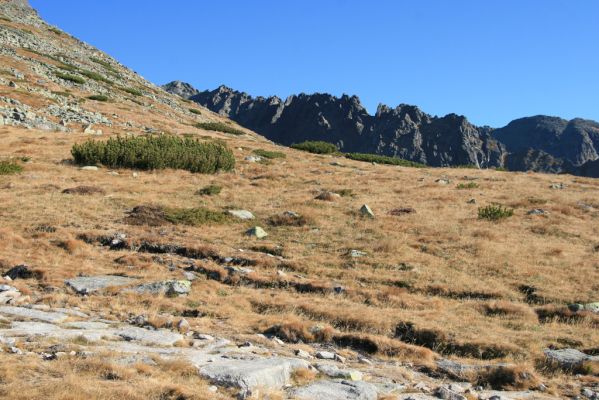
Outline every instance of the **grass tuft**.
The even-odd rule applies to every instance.
[[[495,221],[507,218],[513,216],[513,209],[509,209],[500,205],[492,204],[494,205],[489,205],[485,207],[478,208],[478,219],[485,219]]]
[[[17,163],[13,161],[0,161],[0,175],[8,175],[15,174],[19,173],[23,171],[23,167]]]

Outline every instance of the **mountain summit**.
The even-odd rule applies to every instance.
[[[499,129],[473,125],[462,115],[450,114],[443,117],[432,116],[411,105],[402,104],[394,108],[379,104],[375,115],[370,115],[362,105],[358,97],[345,95],[338,97],[323,93],[293,95],[284,100],[277,97],[257,97],[222,86],[214,90],[201,92],[187,84],[172,82],[163,86],[165,90],[191,100],[221,115],[228,117],[278,143],[288,145],[307,140],[322,140],[336,144],[344,152],[372,153],[401,158],[433,166],[473,165],[480,168],[499,167],[513,170],[558,173],[566,172],[585,175],[595,170],[583,164],[599,159],[599,126],[597,122],[579,119],[568,121],[557,117],[537,116],[518,119]]]

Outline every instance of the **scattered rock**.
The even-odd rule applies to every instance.
[[[559,190],[567,188],[567,185],[566,185],[562,183],[554,183],[549,186],[550,189],[555,189]]]
[[[8,315],[36,320],[51,323],[60,323],[64,321],[69,317],[63,313],[51,312],[47,312],[28,308],[24,307],[4,306],[0,306],[0,314]]]
[[[578,350],[569,348],[567,349],[556,350],[550,349],[545,349],[544,353],[547,359],[550,363],[554,363],[558,366],[563,369],[570,370],[574,370],[578,368],[586,361],[599,361],[599,356],[591,356],[581,352]]]
[[[307,385],[290,391],[291,398],[301,400],[376,400],[378,396],[377,391],[375,386],[369,383],[358,381],[357,382],[320,380]]]
[[[334,360],[335,358],[335,353],[330,352],[326,351],[320,351],[315,354],[316,358],[330,360]]]
[[[233,216],[242,220],[250,220],[255,218],[255,217],[250,211],[244,210],[228,210],[228,213]]]
[[[364,378],[361,372],[356,370],[349,370],[339,369],[336,365],[317,363],[315,367],[321,373],[329,377],[334,378],[341,379],[345,379],[353,381],[360,381]]]
[[[26,265],[22,264],[14,267],[7,271],[3,276],[8,276],[11,280],[22,279],[40,279],[43,277],[43,273],[41,271],[37,271]]]
[[[140,285],[132,289],[134,291],[138,293],[163,294],[172,297],[189,294],[191,288],[191,281],[187,280],[168,280],[166,281],[162,281],[149,283]]]
[[[568,305],[568,308],[573,312],[589,311],[595,313],[599,313],[599,302],[592,302],[594,303],[580,304],[581,303],[572,304]]]
[[[125,286],[133,283],[137,280],[131,278],[119,276],[105,275],[102,276],[78,277],[66,280],[65,284],[79,294],[84,295],[103,289],[114,286]]]
[[[99,168],[96,166],[84,166],[80,168],[80,170],[87,171],[98,171]]]
[[[360,212],[362,216],[371,218],[375,218],[375,216],[373,212],[369,206],[365,204],[360,208]]]
[[[460,394],[455,392],[444,386],[440,386],[436,391],[435,394],[436,394],[438,398],[446,400],[467,400],[466,397]]]
[[[476,199],[472,198],[473,199],[470,199],[466,202],[469,204],[476,204]]]
[[[548,212],[542,209],[533,209],[529,211],[528,210],[527,215],[547,215],[548,213]]]
[[[367,255],[367,253],[363,251],[354,249],[351,249],[348,253],[348,255],[352,258],[358,258],[363,257]]]
[[[262,157],[252,155],[250,156],[246,156],[245,159],[246,161],[254,163],[254,162],[258,162],[262,161]]]
[[[246,235],[249,236],[255,237],[259,239],[261,239],[269,235],[264,231],[264,229],[258,226],[256,226],[246,231]]]
[[[435,182],[442,185],[446,185],[450,183],[451,181],[449,179],[445,178],[440,178],[435,181]]]
[[[117,330],[115,333],[119,336],[128,341],[139,341],[143,343],[165,346],[170,346],[184,339],[181,334],[172,332],[168,330],[151,330],[133,326]]]
[[[316,200],[327,201],[335,201],[341,197],[342,196],[338,194],[333,192],[327,191],[323,191],[315,197]]]
[[[200,368],[200,375],[218,385],[228,387],[233,387],[241,389],[240,397],[246,398],[252,395],[256,389],[260,388],[267,389],[277,389],[281,388],[289,382],[291,375],[295,370],[309,368],[309,363],[303,360],[287,358],[276,358],[240,360],[221,359]]]

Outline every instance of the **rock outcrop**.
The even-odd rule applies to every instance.
[[[372,153],[397,157],[433,166],[448,166],[471,165],[481,168],[500,167],[515,171],[530,171],[553,173],[567,173],[597,177],[599,172],[591,162],[599,159],[599,123],[581,119],[565,120],[557,117],[537,116],[518,119],[499,129],[471,124],[464,115],[450,114],[442,117],[432,116],[411,105],[402,104],[394,109],[381,104],[374,115],[370,115],[362,105],[358,97],[345,95],[338,97],[323,93],[293,95],[284,100],[278,97],[257,97],[222,86],[214,90],[200,92],[183,82],[172,82],[162,87],[167,91],[194,101],[251,129],[280,144],[289,145],[307,140],[322,140],[336,144],[344,152]]]

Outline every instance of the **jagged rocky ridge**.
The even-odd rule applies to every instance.
[[[481,168],[502,167],[516,171],[532,171],[555,173],[563,173],[599,177],[598,168],[591,163],[599,158],[599,126],[597,122],[579,119],[568,121],[557,117],[537,116],[519,119],[499,129],[471,124],[466,117],[454,114],[439,117],[428,115],[415,106],[402,104],[394,109],[380,104],[374,116],[370,115],[360,102],[358,97],[345,95],[338,97],[322,93],[293,95],[284,100],[278,97],[254,97],[221,85],[216,90],[199,92],[188,84],[176,81],[163,86],[165,90],[194,101],[251,129],[278,143],[289,145],[306,140],[323,140],[337,144],[342,151],[372,153],[398,157],[434,166],[474,165]]]

